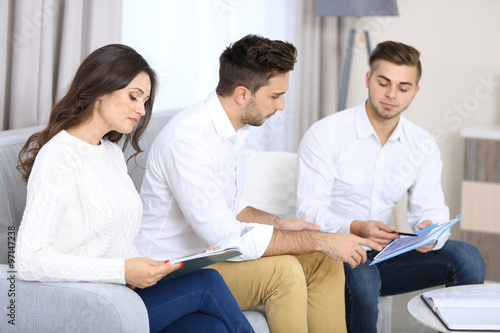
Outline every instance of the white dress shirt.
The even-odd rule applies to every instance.
[[[176,115],[159,134],[151,148],[141,189],[141,196],[144,208],[142,225],[136,243],[139,253],[157,260],[173,259],[201,252],[233,233],[239,234],[244,227],[250,225],[236,220],[243,192],[245,164],[244,144],[249,130],[247,125],[236,132],[214,91],[206,100]],[[258,259],[266,250],[273,232],[273,226],[252,223],[253,229],[242,238],[242,255],[234,260]]]
[[[324,227],[341,226],[340,232],[349,233],[352,220],[379,220],[389,225],[394,225],[391,216],[394,206],[407,191],[408,195],[407,221],[413,230],[417,231],[417,224],[424,220],[430,220],[435,223],[449,220],[449,208],[445,205],[441,182],[442,164],[438,147],[430,134],[401,116],[397,125],[387,142],[382,146],[369,120],[364,103],[356,107],[333,114],[313,124],[303,137],[298,153],[296,185],[298,217]],[[449,232],[442,236],[434,249],[440,249],[449,237]]]

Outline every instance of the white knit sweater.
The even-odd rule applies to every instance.
[[[59,281],[76,281],[124,283],[124,259],[138,256],[133,242],[140,225],[142,210],[141,200],[127,172],[123,154],[119,146],[106,140],[101,140],[100,146],[93,146],[69,134],[65,131],[61,131],[42,148],[36,158],[28,183],[27,203],[18,235],[16,247],[16,262],[18,275],[22,279],[48,282]]]

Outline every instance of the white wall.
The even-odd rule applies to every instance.
[[[408,110],[405,111],[405,117],[431,132],[437,141],[441,151],[444,165],[442,183],[452,217],[460,212],[461,181],[463,176],[464,154],[464,140],[459,136],[460,129],[466,126],[496,123],[500,123],[500,21],[497,17],[500,13],[500,1],[490,0],[399,0],[399,17],[385,17],[363,18],[360,25],[370,32],[372,48],[378,43],[387,40],[399,41],[413,46],[420,51],[423,70],[419,93]],[[366,51],[361,43],[356,49],[352,63],[348,102],[348,106],[353,106],[365,100],[368,94],[363,81],[368,68]],[[454,228],[453,236],[458,238],[458,228]]]

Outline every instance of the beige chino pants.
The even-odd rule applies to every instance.
[[[320,253],[315,253],[304,255],[288,255],[265,257],[256,260],[239,262],[222,262],[208,267],[215,269],[221,274],[242,310],[246,310],[265,303],[265,311],[269,326],[272,333],[308,332],[313,333],[338,332],[346,332],[344,291],[345,285],[345,278],[342,262],[333,260]]]

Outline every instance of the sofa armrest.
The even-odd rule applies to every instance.
[[[29,282],[9,278],[15,274],[8,273],[8,265],[0,265],[0,306],[2,310],[0,324],[0,332],[149,332],[149,324],[147,310],[140,297],[132,290],[122,285],[98,283],[70,283],[64,282],[52,283]]]

